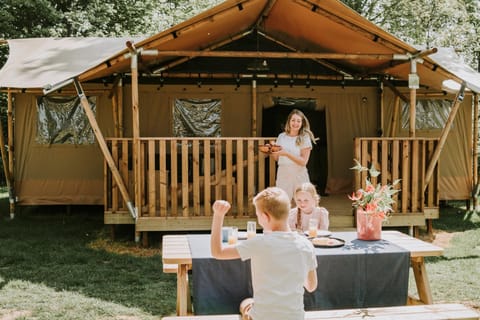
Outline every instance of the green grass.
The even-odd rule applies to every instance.
[[[33,207],[20,208],[13,220],[9,219],[7,199],[0,199],[0,318],[25,319],[115,319],[123,320],[156,319],[175,313],[176,295],[176,275],[163,273],[160,252],[159,233],[152,235],[151,248],[140,248],[133,243],[133,228],[129,226],[119,227],[116,242],[109,240],[109,228],[103,225],[103,207],[73,206],[70,213],[65,206]],[[453,237],[443,256],[427,258],[427,269],[435,303],[442,302],[461,302],[480,309],[480,216],[476,213],[467,211],[458,203],[451,202],[449,206],[442,207],[440,220],[433,222],[436,236],[454,232]],[[417,291],[411,276],[411,293]]]
[[[161,255],[143,256],[149,249],[136,248],[130,239],[119,239],[120,243],[125,242],[126,253],[129,245],[136,255],[112,253],[108,250],[91,248],[101,239],[107,238],[101,209],[84,207],[76,208],[69,214],[65,213],[65,206],[43,208],[39,211],[35,208],[24,209],[12,220],[7,219],[7,211],[2,207],[0,225],[0,318],[12,310],[28,312],[29,316],[24,319],[112,319],[123,316],[129,319],[155,319],[175,312],[176,282],[175,275],[162,273]],[[124,233],[134,236],[133,231]]]
[[[434,303],[445,302],[460,302],[480,309],[480,214],[476,212],[466,210],[463,202],[450,202],[441,208],[441,218],[433,222],[436,237],[441,237],[450,234],[452,237],[442,256],[426,258],[426,266],[433,297]],[[411,278],[411,284],[415,282]]]

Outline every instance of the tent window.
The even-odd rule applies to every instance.
[[[175,137],[217,137],[221,136],[221,99],[175,99],[174,103],[173,120],[173,132]]]
[[[69,144],[82,145],[93,144],[95,140],[94,134],[82,107],[78,97],[49,97],[45,96],[37,99],[37,109],[38,117],[36,142],[40,144]],[[94,113],[96,109],[96,97],[89,97],[88,100]]]
[[[451,108],[451,101],[447,100],[418,100],[416,106],[416,118],[415,125],[416,129],[421,130],[429,130],[442,129],[445,125],[449,115]],[[407,103],[403,103],[402,110],[402,129],[409,129],[409,113],[410,105]]]

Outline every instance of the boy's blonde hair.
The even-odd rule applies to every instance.
[[[306,192],[311,194],[315,201],[317,206],[319,205],[320,201],[320,196],[317,192],[316,188],[313,184],[309,182],[305,182],[297,186],[294,192],[294,197],[295,199],[295,195],[299,192]]]
[[[287,194],[283,189],[276,187],[268,187],[262,191],[257,194],[253,199],[253,203],[259,211],[267,213],[277,220],[287,219],[289,214],[290,208],[290,200]]]

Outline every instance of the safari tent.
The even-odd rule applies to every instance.
[[[69,204],[103,204],[106,224],[134,224],[138,236],[145,231],[172,230],[200,230],[209,228],[211,200],[221,197],[234,203],[226,223],[242,226],[255,215],[250,201],[255,192],[275,182],[275,162],[258,151],[258,146],[276,138],[289,111],[297,107],[305,112],[319,141],[315,146],[308,166],[312,181],[316,184],[331,214],[332,228],[354,226],[354,215],[346,196],[363,183],[364,177],[351,171],[354,158],[367,166],[374,165],[381,173],[377,182],[387,183],[401,178],[391,225],[418,226],[438,217],[439,200],[470,199],[477,183],[477,128],[480,75],[463,63],[453,50],[441,48],[419,48],[404,42],[368,21],[338,0],[229,0],[186,21],[145,39],[101,38],[52,38],[8,40],[9,59],[0,71],[0,86],[8,95],[8,139],[2,144],[2,153],[11,192],[12,214],[16,205]]]

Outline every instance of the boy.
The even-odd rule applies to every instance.
[[[292,232],[288,225],[288,218],[290,207],[290,200],[286,192],[277,187],[271,187],[262,191],[254,197],[253,202],[255,206],[258,221],[264,230],[264,235],[255,237],[238,243],[232,246],[222,246],[221,232],[224,216],[230,208],[230,203],[223,200],[217,200],[213,205],[214,216],[212,221],[211,244],[211,250],[212,256],[218,259],[251,259],[253,299],[249,298],[242,302],[240,310],[244,319],[260,320],[264,319],[293,320],[304,320],[303,287],[310,292],[314,291],[317,286],[317,276],[316,271],[317,263],[313,245],[307,239],[296,232]]]

